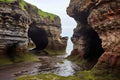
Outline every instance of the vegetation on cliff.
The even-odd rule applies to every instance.
[[[45,12],[40,9],[38,10],[38,14],[39,14],[41,18],[50,18],[50,20],[55,20],[53,19],[57,16],[56,15],[46,12]]]
[[[0,0],[0,2],[5,2],[10,3],[15,1],[17,0]]]
[[[25,9],[26,2],[24,0],[20,0],[20,3],[19,4],[22,10],[26,10]]]
[[[34,18],[34,17],[35,14],[36,17],[35,18],[38,18],[38,20],[40,20],[39,18],[44,21],[45,24],[50,24],[48,23],[53,24],[57,24],[53,22],[55,21],[53,21],[54,19],[57,15],[56,15],[49,13],[43,11],[39,9],[35,6],[26,2],[23,0],[0,0],[0,5],[6,5],[6,7],[7,8],[14,11],[16,12],[14,18],[13,16],[7,15],[10,16],[10,20],[11,18],[12,17],[14,19],[15,18],[19,20],[19,18],[20,17],[22,18],[23,17],[25,18],[26,16],[29,17],[32,15],[33,17],[30,18]],[[28,55],[25,55],[22,53],[22,54],[20,53],[19,55],[13,54],[12,53],[8,51],[8,52],[7,54],[3,52],[3,54],[1,54],[5,56],[2,56],[0,55],[1,60],[0,61],[0,65],[10,64],[15,62],[26,61],[26,58],[31,57],[30,58],[32,57],[30,55],[29,57],[29,52]],[[33,14],[32,14],[29,16],[30,12],[32,12],[33,10]],[[24,23],[27,25],[29,25],[29,23]],[[6,45],[7,44],[9,44],[9,40],[8,43],[6,41]],[[20,10],[19,13],[17,9],[20,9]],[[4,15],[6,12],[4,12],[4,9],[3,10],[4,14],[3,12]],[[17,27],[18,23],[17,23],[13,23],[16,24]],[[11,12],[8,14],[12,14],[12,11]],[[25,33],[21,32],[22,33],[25,35],[26,35]],[[14,31],[12,32],[17,32],[18,31]],[[3,8],[6,8],[4,7],[0,7]],[[11,29],[14,27],[9,28]],[[25,56],[26,56],[28,57],[25,58]],[[8,31],[10,30],[8,29],[7,29]],[[10,9],[13,8],[15,9]],[[35,19],[30,19],[33,20]],[[7,26],[2,26],[5,27]],[[10,42],[13,43],[15,42]],[[5,49],[6,51],[6,46]],[[18,16],[16,16],[17,14]],[[11,21],[13,21],[12,19]],[[21,21],[17,21],[19,22]],[[23,24],[22,26],[24,26]],[[11,35],[11,33],[9,34]],[[15,35],[17,35],[16,33]],[[8,37],[7,35],[6,37]],[[25,54],[27,54],[26,52]],[[4,4],[5,3],[7,4]],[[17,8],[16,7],[17,5]],[[18,15],[19,14],[21,15]],[[59,20],[59,17],[58,18]],[[2,28],[1,29],[2,31]],[[15,33],[12,33],[13,34]],[[26,38],[27,40],[27,37]]]

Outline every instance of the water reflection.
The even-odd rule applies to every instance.
[[[79,71],[80,69],[77,65],[70,61],[66,59],[65,60],[64,59],[62,64],[60,63],[56,63],[58,64],[54,66],[58,67],[60,68],[58,68],[53,72],[56,74],[63,76],[67,76],[75,74],[77,72],[74,70],[78,69]]]
[[[75,63],[63,58],[64,57],[58,56],[51,56],[53,57],[47,56],[40,56],[39,59],[40,57],[40,62],[31,62],[21,63],[17,63],[13,65],[12,64],[7,66],[0,67],[0,80],[8,80],[9,77],[9,80],[15,80],[15,78],[20,76],[27,75],[32,75],[48,73],[52,73],[62,76],[67,76],[74,75],[76,72],[81,70],[81,68],[77,65]]]

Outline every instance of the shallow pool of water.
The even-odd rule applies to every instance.
[[[65,76],[74,75],[76,72],[81,70],[79,66],[72,62],[66,59],[62,56],[39,56],[40,62],[32,62],[22,63],[18,63],[6,66],[4,66],[0,67],[0,80],[15,80],[16,77],[19,77],[25,75],[34,75],[44,73],[53,73],[61,76]]]

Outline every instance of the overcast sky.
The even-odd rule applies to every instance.
[[[54,14],[58,14],[56,15],[60,16],[61,20],[62,26],[63,29],[68,28],[72,28],[76,26],[76,23],[73,18],[69,17],[66,12],[66,9],[69,5],[70,0],[25,0],[25,1],[35,5],[39,8],[43,10],[44,11],[49,12]]]

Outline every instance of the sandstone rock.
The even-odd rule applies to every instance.
[[[36,47],[35,46],[34,50],[41,50],[45,49],[48,44],[48,38],[47,34],[45,30],[41,28],[39,28],[34,24],[36,23],[32,23],[29,28],[28,33],[28,38],[29,36],[34,43],[35,43]]]
[[[48,39],[49,43],[48,48],[52,49],[53,46],[57,49],[59,50],[59,48],[64,49],[66,48],[67,44],[67,39],[61,38],[61,36],[60,36],[62,28],[61,27],[60,18],[56,15],[49,13],[43,11],[39,9],[33,5],[30,4],[25,2],[24,0],[12,0],[7,2],[2,0],[1,2],[0,0],[0,44],[0,54],[2,54],[6,53],[6,48],[7,50],[8,45],[12,45],[18,43],[17,47],[16,48],[16,53],[22,53],[27,51],[28,49],[28,31],[31,23],[36,22],[36,24],[31,27],[35,27],[34,26],[43,30],[47,33],[48,36],[47,36],[49,40]],[[42,35],[42,31],[41,34],[37,34],[37,36]],[[38,43],[34,41],[32,41],[35,43]],[[34,33],[34,32],[35,31],[31,32]],[[43,47],[45,48],[47,46]],[[40,40],[43,41],[45,40]],[[46,45],[48,44],[44,44]],[[60,46],[57,46],[58,45]]]
[[[93,9],[88,18],[88,21],[89,23],[99,35],[102,40],[102,46],[105,51],[105,52],[100,58],[97,65],[101,65],[104,64],[102,65],[106,64],[106,66],[111,66],[109,67],[115,68],[119,66],[120,66],[119,62],[120,62],[119,56],[120,58],[120,54],[119,51],[120,53],[119,47],[120,49],[120,36],[119,38],[120,31],[120,27],[119,29],[120,23],[120,14],[119,16],[120,8],[120,1],[117,0],[113,1],[107,1],[101,0],[100,2],[99,0],[98,6]]]
[[[1,53],[0,54],[6,53],[7,50],[6,49],[10,48],[10,44],[11,46],[17,43],[18,45],[16,46],[16,50],[17,52],[16,53],[26,52],[27,50],[27,31],[29,18],[28,17],[30,16],[27,16],[26,12],[22,11],[16,3],[15,5],[11,5],[14,3],[1,3],[0,1],[0,49]],[[7,54],[11,54],[13,52],[11,51],[12,52],[7,52]],[[16,8],[16,4],[18,7],[19,8]],[[14,6],[14,10],[13,8]]]
[[[61,25],[60,18],[56,15],[45,12],[39,9],[34,6],[32,6],[29,4],[28,3],[26,7],[25,7],[27,11],[28,12],[30,17],[31,17],[31,21],[34,22],[32,21],[36,22],[35,26],[38,26],[36,27],[41,28],[45,30],[48,36],[48,42],[47,49],[55,51],[56,50],[61,50],[59,51],[64,50],[65,51],[67,44],[67,39],[64,39],[64,36],[63,39],[60,35],[62,30]],[[40,12],[44,13],[42,14],[37,14]],[[43,15],[43,14],[47,15],[47,17]]]
[[[92,10],[93,2],[89,0],[83,0],[85,1],[79,0],[71,0],[69,7],[68,6],[67,11],[68,15],[69,15],[75,19],[77,23],[77,27],[74,29],[74,33],[71,39],[72,39],[73,45],[74,43],[72,54],[75,54],[74,51],[77,52],[78,56],[79,55],[84,58],[88,60],[89,61],[95,60],[98,59],[103,52],[103,50],[101,46],[101,40],[98,35],[97,32],[95,32],[92,28],[90,24],[89,26],[87,19],[90,13],[91,8]]]
[[[111,52],[105,52],[99,59],[99,60],[97,64],[98,65],[106,64],[108,66],[112,68],[119,67],[120,67],[120,54],[118,53],[119,54],[115,54]]]
[[[109,66],[113,68],[114,66],[114,69],[118,69],[118,66],[120,66],[119,62],[120,62],[119,58],[120,50],[119,52],[120,44],[120,39],[119,35],[120,31],[118,30],[120,30],[119,25],[120,27],[120,14],[119,16],[120,8],[120,1],[118,0],[82,0],[71,0],[70,4],[67,10],[68,14],[75,19],[78,24],[79,25],[75,28],[74,33],[72,39],[73,44],[74,42],[74,48],[72,54],[74,54],[74,52],[78,54],[80,54],[84,56],[86,50],[91,50],[97,54],[99,52],[104,54],[99,58],[97,65],[98,66],[102,66],[100,65],[106,66],[104,65]],[[103,48],[105,52],[103,53],[102,49],[101,48]],[[86,45],[90,45],[92,46],[88,46],[86,49]],[[91,36],[92,32],[93,34],[95,36]],[[88,43],[85,45],[86,41]],[[99,54],[98,58],[100,56]],[[91,32],[89,32],[90,30]],[[97,48],[98,46],[99,48]],[[91,56],[93,56],[92,54]],[[98,45],[95,45],[96,44]],[[79,51],[76,51],[77,50]]]

